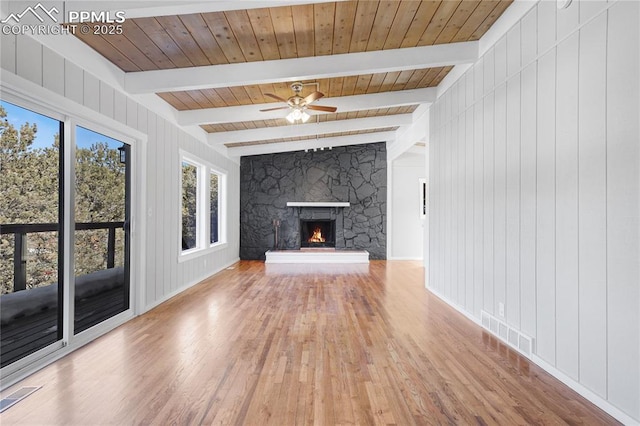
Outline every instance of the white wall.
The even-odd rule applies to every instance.
[[[423,255],[423,236],[422,227],[426,225],[420,217],[420,186],[419,179],[426,177],[424,155],[408,152],[393,160],[391,169],[392,177],[391,182],[392,188],[391,192],[392,226],[390,243],[391,247],[390,259],[412,259],[421,260]]]
[[[498,316],[498,303],[505,303],[505,321],[536,340],[534,360],[624,421],[640,422],[640,307],[639,194],[640,190],[639,75],[639,1],[574,1],[568,9],[557,10],[555,1],[541,1],[468,71],[432,106],[430,138],[430,250],[428,287],[477,320],[482,309]]]
[[[145,309],[154,306],[185,288],[203,279],[238,259],[239,235],[239,166],[155,113],[147,109],[71,62],[26,36],[11,36],[1,35],[1,65],[4,80],[7,73],[14,74],[47,89],[52,93],[74,101],[78,108],[88,107],[95,112],[93,120],[99,123],[112,119],[149,136],[144,155],[146,159],[146,169],[142,176],[146,189],[146,236],[144,257],[145,263],[144,299],[141,304]],[[229,197],[227,202],[228,244],[226,248],[182,263],[178,263],[179,245],[179,148],[229,173],[227,183]]]

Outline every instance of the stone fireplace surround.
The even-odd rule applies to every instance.
[[[336,249],[368,250],[371,259],[386,259],[386,220],[387,176],[386,147],[384,142],[370,144],[341,147],[315,152],[296,152],[242,157],[240,168],[241,181],[240,196],[240,258],[245,259],[264,259],[266,251],[274,248],[274,219],[280,220],[279,238],[279,249],[300,249],[300,219],[334,219],[336,223]],[[350,202],[349,206],[339,207],[286,206],[290,201],[315,202]]]

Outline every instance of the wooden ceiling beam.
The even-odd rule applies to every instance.
[[[429,104],[435,101],[437,88],[421,88],[408,90],[329,98],[323,98],[313,104],[318,105],[335,106],[340,113],[346,112],[387,108],[418,104]],[[179,125],[192,125],[211,124],[284,118],[288,112],[284,110],[262,112],[258,110],[283,106],[283,103],[267,103],[269,104],[248,105],[190,110],[176,112],[176,118]],[[308,112],[314,114],[313,110]]]
[[[131,72],[125,74],[125,90],[131,94],[139,94],[251,85],[272,83],[285,81],[310,80],[326,78],[382,73],[473,63],[478,59],[478,41],[438,45],[345,54],[228,64],[171,69]]]
[[[378,142],[386,142],[393,141],[396,136],[396,131],[387,131],[385,132],[380,132],[315,139],[285,142],[236,147],[230,146],[227,151],[229,156],[236,157],[274,153],[285,152],[299,151],[307,149],[316,149],[341,146],[354,145]]]
[[[210,133],[208,139],[208,144],[225,144],[254,141],[284,138],[289,138],[309,136],[343,132],[359,131],[377,128],[379,129],[405,125],[411,125],[413,114],[397,114],[385,116],[372,117],[301,124],[273,127],[222,132]]]

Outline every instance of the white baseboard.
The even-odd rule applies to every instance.
[[[400,257],[392,256],[387,258],[389,259],[387,260],[391,260],[410,261],[423,261],[423,258],[421,257]]]
[[[532,361],[557,379],[601,409],[625,425],[629,426],[634,425],[640,425],[640,421],[634,419],[616,407],[606,400],[570,377],[534,354],[532,357]]]
[[[625,425],[629,426],[634,425],[640,425],[640,421],[634,419],[613,405],[608,401],[593,392],[578,382],[568,376],[553,366],[532,353],[531,361],[592,403]],[[426,289],[445,303],[475,323],[484,331],[491,332],[482,326],[481,319],[477,318],[460,306],[456,304],[440,293],[427,285]]]
[[[439,292],[432,288],[427,285],[426,287],[428,291],[429,291],[448,305],[456,310],[462,314],[470,320],[479,326],[482,327],[481,319],[475,317],[471,312],[467,311],[460,305],[455,304]]]
[[[202,276],[191,281],[182,286],[159,299],[145,306],[145,310],[141,314],[141,315],[147,312],[172,298],[191,287],[205,280],[227,268],[232,265],[240,261],[239,257],[207,273]]]

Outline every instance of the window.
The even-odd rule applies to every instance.
[[[197,247],[198,221],[197,207],[198,207],[197,193],[198,183],[198,166],[182,161],[182,177],[181,181],[182,189],[181,219],[182,227],[182,237],[181,242],[183,251],[190,250]]]
[[[214,244],[219,242],[220,230],[219,212],[220,210],[220,191],[219,193],[220,176],[214,172],[210,172],[210,243]]]
[[[226,193],[225,185],[226,181],[226,173],[211,168],[185,154],[181,154],[181,235],[180,239],[181,253],[180,261],[190,258],[192,254],[197,255],[207,253],[209,249],[213,250],[226,243],[225,199]]]
[[[2,368],[61,339],[63,335],[61,317],[63,294],[63,235],[62,231],[63,205],[62,199],[63,189],[62,175],[64,142],[64,123],[60,120],[2,100],[0,104],[0,299],[9,306],[0,326],[0,356]]]

